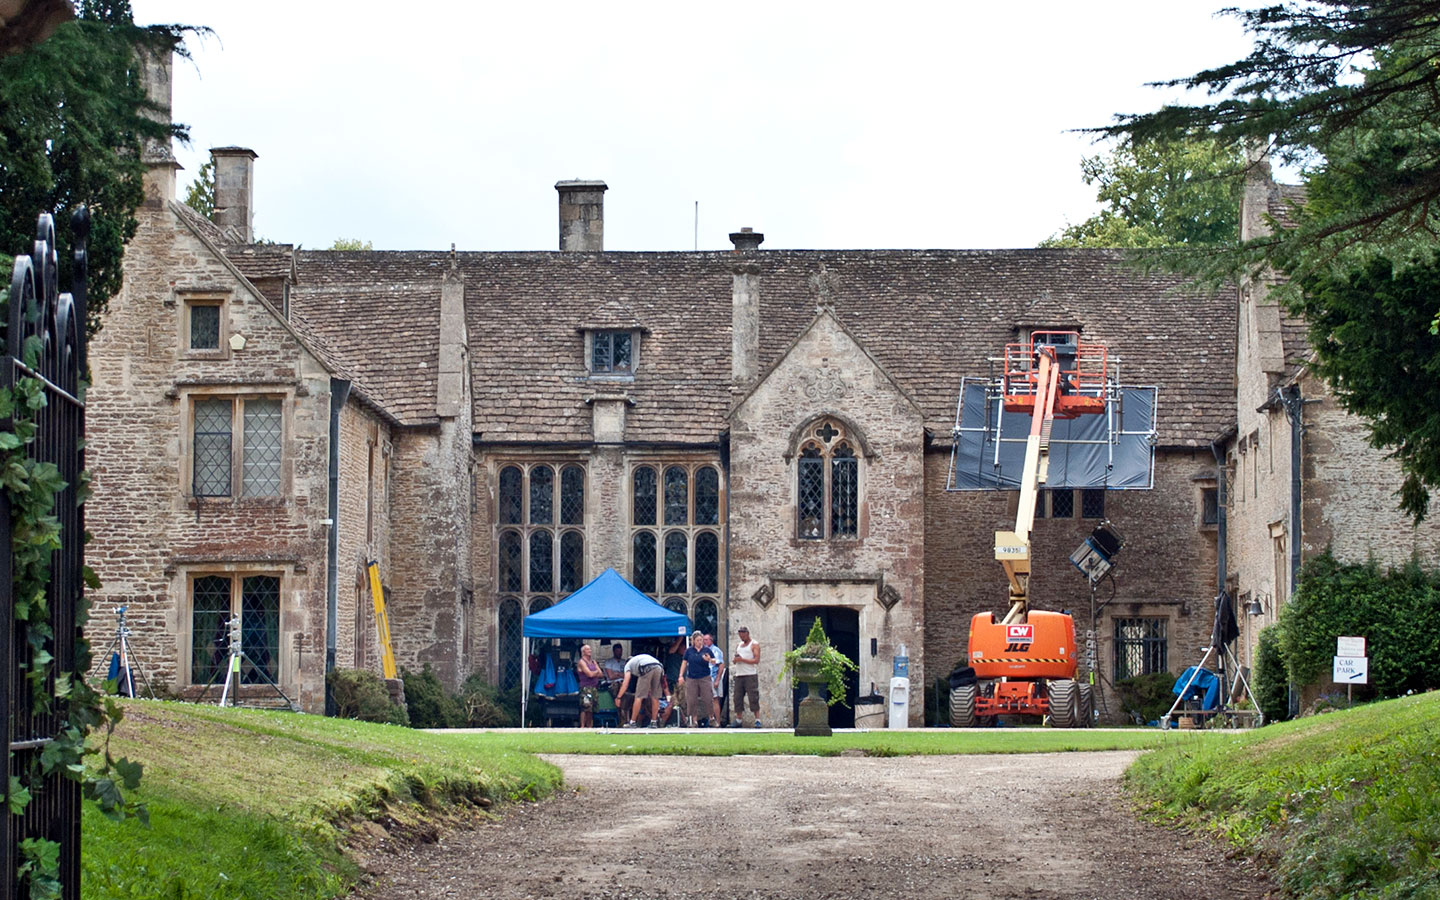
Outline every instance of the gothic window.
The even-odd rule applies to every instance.
[[[706,634],[719,636],[718,621],[718,606],[713,600],[703,599],[695,604],[694,628]]]
[[[859,460],[853,444],[840,424],[830,419],[824,419],[809,428],[801,444],[796,460],[796,490],[797,534],[801,539],[850,538],[858,535],[860,484]]]
[[[1166,622],[1165,618],[1116,618],[1115,623],[1115,679],[1120,680],[1160,672],[1168,672]]]
[[[500,617],[497,621],[496,678],[502,682],[515,676],[510,666],[519,666],[519,640],[520,610],[535,612],[548,607],[584,585],[587,580],[584,516],[586,468],[578,464],[513,464],[501,465],[496,484],[495,588],[499,601]],[[516,631],[513,649],[506,631],[513,613]]]
[[[195,398],[192,414],[192,492],[197,497],[243,497],[276,496],[282,494],[283,432],[283,400],[275,397],[207,397]]]
[[[700,599],[710,598],[713,604],[721,590],[722,552],[722,491],[719,468],[709,464],[675,463],[662,465],[638,465],[632,473],[632,524],[630,581],[641,591],[663,601],[668,608],[685,613]]]
[[[671,597],[666,599],[663,605],[667,609],[673,612],[677,612],[688,617],[688,608],[686,603],[682,598],[676,597]]]
[[[241,660],[240,679],[241,684],[260,684],[279,681],[280,577],[272,574],[227,574],[195,575],[191,579],[191,684],[206,684],[223,677],[233,637],[238,636],[241,648],[249,658]]]

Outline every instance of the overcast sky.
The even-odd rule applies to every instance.
[[[1015,4],[927,3],[496,3],[132,0],[137,21],[206,25],[216,34],[188,41],[194,62],[176,61],[173,117],[191,127],[192,145],[178,148],[181,194],[214,146],[241,145],[257,152],[255,230],[264,238],[324,249],[339,237],[369,240],[383,249],[554,250],[558,241],[555,181],[580,177],[607,181],[605,244],[609,250],[686,250],[699,249],[729,249],[728,233],[746,225],[766,234],[765,248],[1024,248],[1095,211],[1093,191],[1080,180],[1079,161],[1097,148],[1072,129],[1106,123],[1115,112],[1146,111],[1177,95],[1143,85],[1243,57],[1251,45],[1235,19],[1214,17],[1223,0],[1036,0]]]

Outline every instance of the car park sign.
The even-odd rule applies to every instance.
[[[1335,656],[1332,679],[1336,684],[1368,684],[1368,658],[1363,656],[1353,657]]]

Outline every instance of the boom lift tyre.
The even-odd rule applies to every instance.
[[[1080,721],[1078,723],[1079,727],[1091,727],[1094,723],[1094,696],[1093,685],[1087,682],[1081,682],[1078,686],[1077,697]]]
[[[1049,715],[1052,726],[1060,728],[1070,728],[1077,727],[1077,713],[1078,699],[1076,682],[1069,679],[1060,679],[1049,682]]]
[[[977,724],[976,705],[978,690],[977,685],[971,684],[952,689],[950,697],[950,719],[952,727],[963,728],[973,727]]]

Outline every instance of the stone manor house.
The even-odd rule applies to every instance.
[[[1079,630],[1093,629],[1101,682],[1198,663],[1221,581],[1241,600],[1246,643],[1285,601],[1299,557],[1331,546],[1353,557],[1434,558],[1437,531],[1413,528],[1393,510],[1394,469],[1364,445],[1363,430],[1306,377],[1303,329],[1285,319],[1260,284],[1208,295],[1126,265],[1121,253],[1091,250],[764,251],[761,234],[739,229],[728,252],[605,252],[602,181],[560,182],[558,252],[334,252],[252,242],[254,152],[236,147],[214,149],[217,206],[211,222],[176,201],[174,156],[155,145],[139,231],[126,252],[124,282],[91,346],[90,453],[95,478],[90,559],[101,578],[90,635],[103,647],[112,607],[128,603],[135,646],[151,675],[192,696],[217,673],[226,618],[245,611],[245,650],[308,711],[322,710],[326,665],[380,669],[380,651],[365,564],[380,562],[396,656],[402,668],[429,665],[451,686],[477,672],[507,688],[522,678],[521,617],[562,599],[608,567],[730,646],[741,624],[765,647],[760,683],[766,724],[791,720],[790,690],[776,683],[780,653],[804,636],[796,619],[817,614],[859,664],[860,693],[886,685],[902,644],[910,655],[914,723],[935,683],[964,656],[970,615],[1004,607],[1007,583],[993,556],[993,531],[1013,525],[1017,494],[945,491],[959,379],[988,372],[987,359],[1036,330],[1077,330],[1121,357],[1126,383],[1158,386],[1159,417],[1152,491],[1046,490],[1033,531],[1037,606],[1075,611]],[[1128,540],[1092,622],[1090,590],[1067,556],[1105,518]],[[1247,229],[1283,213],[1288,194],[1259,169],[1247,192]],[[168,73],[156,70],[152,86],[168,109]],[[1105,711],[1118,719],[1116,694],[1105,687]]]

